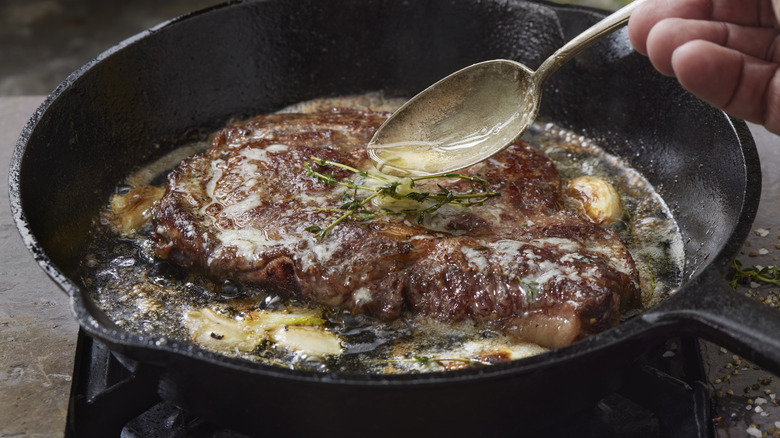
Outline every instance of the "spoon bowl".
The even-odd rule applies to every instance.
[[[626,22],[635,8],[646,0],[636,0],[605,18],[570,41],[545,60],[535,72],[519,62],[503,59],[487,61],[471,65],[448,76],[432,85],[404,104],[379,128],[368,145],[368,154],[379,171],[400,176],[421,176],[452,172],[480,162],[503,150],[523,134],[533,123],[539,111],[542,87],[547,78],[563,64],[603,37],[616,30]]]

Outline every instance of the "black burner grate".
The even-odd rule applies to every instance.
[[[714,436],[711,415],[710,395],[705,384],[696,340],[677,339],[669,341],[677,345],[674,357],[664,354],[664,346],[649,352],[639,361],[632,365],[625,385],[616,392],[605,397],[589,409],[567,420],[551,419],[554,424],[544,431],[534,431],[533,435],[578,437],[627,438],[695,437],[706,438]],[[160,398],[157,392],[160,370],[125,358],[112,352],[104,345],[80,332],[79,336],[65,437],[182,438],[244,438],[248,436],[215,425],[187,412]],[[258,418],[258,429],[262,429],[262,421]]]

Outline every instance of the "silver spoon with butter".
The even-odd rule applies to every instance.
[[[539,111],[542,87],[547,78],[561,66],[582,51],[626,23],[634,9],[645,0],[636,0],[603,19],[564,45],[548,58],[534,71],[519,62],[501,59],[477,63],[456,72],[432,85],[404,104],[379,128],[368,145],[369,156],[380,172],[401,176],[420,176],[451,172],[478,163],[501,151],[522,135],[533,123]]]

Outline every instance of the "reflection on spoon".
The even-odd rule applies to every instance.
[[[401,176],[411,175],[416,176],[451,172],[478,163],[501,151],[518,138],[530,127],[538,114],[543,83],[560,66],[604,36],[614,31],[627,21],[633,9],[646,0],[637,0],[604,19],[573,39],[544,61],[536,72],[512,60],[493,60],[472,65],[452,74],[431,86],[400,107],[378,130],[368,145],[369,156],[379,171]]]
[[[369,149],[369,156],[376,164],[377,169],[384,173],[395,175],[423,176],[444,173],[440,169],[445,165],[455,168],[468,167],[473,153],[483,154],[488,153],[492,136],[499,135],[503,127],[499,125],[491,129],[484,128],[477,132],[460,138],[456,137],[442,139],[436,142],[409,141],[378,145]]]

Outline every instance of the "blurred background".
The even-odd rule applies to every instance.
[[[47,95],[72,72],[102,52],[129,37],[174,17],[221,3],[222,0],[0,0],[0,96]],[[571,3],[611,10],[617,9],[629,0],[568,0],[560,3]]]

